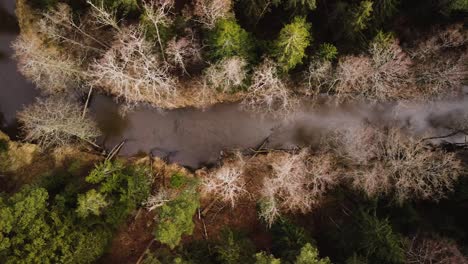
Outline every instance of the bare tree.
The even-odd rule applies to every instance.
[[[168,202],[171,201],[171,195],[169,191],[163,188],[159,190],[158,190],[156,194],[149,196],[147,200],[144,204],[146,207],[148,211],[152,211],[162,206]]]
[[[451,25],[444,29],[437,29],[426,39],[421,41],[417,44],[415,48],[410,51],[411,56],[418,59],[425,60],[446,49],[448,49],[462,46],[468,42],[468,30],[465,29],[463,24],[455,24]]]
[[[100,40],[88,31],[83,22],[77,19],[73,18],[72,10],[66,3],[59,3],[56,7],[43,14],[43,18],[38,23],[39,32],[51,39],[59,43],[67,43],[86,51],[91,50],[100,53],[105,49],[110,48],[107,44]],[[96,12],[90,12],[93,14]]]
[[[53,97],[45,99],[39,99],[33,104],[18,113],[19,122],[22,124],[21,128],[25,135],[25,140],[38,143],[41,147],[45,148],[57,146],[61,146],[76,142],[76,140],[83,140],[94,145],[93,140],[100,135],[99,130],[93,120],[88,117],[83,118],[81,106],[62,97]]]
[[[144,13],[147,18],[153,25],[156,31],[156,35],[161,51],[162,56],[164,61],[166,60],[164,56],[164,49],[161,38],[160,27],[165,27],[169,26],[173,19],[170,16],[170,11],[174,4],[174,0],[159,0],[151,3],[151,4],[144,2]]]
[[[237,201],[242,197],[249,194],[246,188],[246,184],[244,176],[244,172],[245,162],[240,153],[236,153],[236,157],[234,160],[224,163],[221,167],[217,168],[208,174],[202,181],[202,192],[214,195],[223,201],[229,203],[234,207]]]
[[[460,161],[451,153],[447,153],[441,150],[432,150],[428,148],[419,139],[410,137],[404,134],[402,130],[397,128],[392,128],[385,131],[376,129],[364,130],[353,130],[356,133],[365,135],[350,136],[343,139],[343,147],[350,158],[350,163],[353,169],[350,176],[354,186],[371,196],[383,194],[392,194],[397,202],[414,199],[438,200],[444,197],[446,193],[452,189],[461,172]],[[344,146],[348,143],[352,146]]]
[[[467,264],[468,262],[467,258],[463,255],[458,246],[455,242],[447,239],[441,238],[427,238],[419,236],[415,236],[411,241],[407,253],[407,264],[455,264],[453,263],[461,264]]]
[[[177,93],[176,86],[176,81],[170,74],[168,65],[160,60],[158,56],[152,52],[151,44],[146,41],[143,33],[137,28],[130,27],[124,29],[116,36],[116,40],[111,47],[100,60],[94,62],[90,67],[89,74],[92,79],[91,85],[101,87],[112,94],[122,98],[129,104],[136,104],[144,102],[163,107],[171,105],[171,99],[175,98]]]
[[[188,65],[197,63],[202,61],[201,52],[201,47],[199,41],[196,37],[192,29],[188,28],[185,30],[188,35],[180,38],[175,37],[170,40],[167,44],[166,53],[168,57],[168,62],[175,66],[180,68],[183,72],[188,74],[186,67]]]
[[[338,177],[340,173],[336,168],[336,162],[332,155],[328,154],[320,154],[311,156],[308,150],[304,149],[299,152],[294,154],[286,153],[277,156],[271,163],[272,171],[271,177],[264,177],[263,184],[260,194],[262,203],[260,215],[270,226],[281,212],[300,212],[305,213],[310,211],[314,206],[318,206],[322,198],[327,191],[338,183]]]
[[[420,86],[424,95],[435,97],[442,95],[455,95],[460,91],[464,80],[468,74],[468,66],[466,62],[468,57],[466,54],[456,58],[440,58],[436,60],[431,60],[418,64],[416,68],[416,80]]]
[[[333,68],[331,62],[327,60],[322,60],[316,59],[311,62],[306,73],[305,72],[305,77],[307,81],[308,92],[312,95],[317,95],[321,92],[329,92],[330,88],[333,86],[333,82],[332,78],[333,74]]]
[[[242,102],[243,105],[246,109],[260,112],[281,113],[292,111],[296,106],[298,102],[294,97],[291,91],[280,77],[278,71],[277,65],[272,61],[266,58],[265,61],[254,70],[250,86],[248,88],[247,95]]]
[[[205,28],[211,29],[215,27],[217,20],[228,17],[232,4],[231,0],[195,0],[194,14],[198,17],[197,21],[202,24]]]
[[[115,30],[117,31],[121,31],[117,17],[116,11],[111,11],[106,9],[104,5],[104,1],[100,1],[99,5],[94,4],[91,0],[87,0],[87,3],[91,6],[91,10],[90,14],[95,24],[103,26],[109,26]]]
[[[412,79],[410,68],[412,61],[400,47],[395,39],[389,43],[372,43],[369,50],[370,57],[366,56],[347,56],[340,60],[336,73],[335,87],[335,91],[338,98],[343,100],[354,99],[368,99],[374,101],[384,101],[402,99],[407,99],[414,96],[416,91],[408,89],[408,85],[411,83]]]
[[[15,52],[15,57],[18,61],[18,67],[20,72],[40,88],[44,92],[48,94],[54,94],[65,91],[71,87],[78,87],[85,76],[85,71],[81,69],[80,65],[74,60],[57,49],[48,48],[37,38],[32,35],[21,35],[13,42],[12,46]]]
[[[372,61],[369,57],[365,56],[346,56],[341,58],[338,64],[336,71],[336,85],[334,88],[337,97],[341,99],[355,98],[359,96],[364,92],[367,91],[370,84],[370,77],[373,74]]]
[[[247,62],[243,58],[235,56],[235,57],[226,58],[212,65],[204,71],[204,85],[212,87],[225,93],[233,92],[243,84],[247,76],[247,68],[246,70]]]

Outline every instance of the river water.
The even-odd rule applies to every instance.
[[[140,153],[150,153],[155,156],[166,157],[169,161],[193,168],[197,168],[215,162],[224,150],[252,148],[258,146],[269,136],[267,146],[271,148],[289,148],[299,145],[314,145],[323,133],[329,133],[333,130],[347,128],[362,124],[363,122],[386,123],[407,128],[412,133],[422,135],[441,135],[447,132],[445,122],[465,116],[468,124],[468,97],[466,96],[434,104],[388,105],[370,106],[366,105],[330,106],[323,106],[319,108],[304,107],[284,120],[279,120],[242,111],[239,104],[219,104],[204,110],[188,108],[166,111],[149,107],[140,107],[122,116],[118,104],[108,97],[95,94],[90,103],[90,113],[96,120],[105,135],[97,141],[108,150],[124,140],[126,141],[119,154],[128,156]],[[18,32],[14,14],[14,0],[0,0],[0,118],[2,130],[13,136],[17,135],[15,119],[16,113],[25,105],[30,104],[40,93],[17,71],[16,63],[12,57],[11,41],[17,36]],[[444,140],[460,142],[467,140],[462,136],[458,135]]]

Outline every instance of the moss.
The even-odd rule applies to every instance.
[[[178,189],[185,185],[187,182],[187,180],[186,176],[181,173],[176,173],[172,175],[170,179],[170,187],[176,189]]]

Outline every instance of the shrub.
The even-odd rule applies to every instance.
[[[304,17],[295,17],[291,23],[287,25],[280,31],[278,39],[275,42],[273,55],[276,59],[281,69],[286,72],[293,68],[297,65],[302,63],[302,61],[305,56],[305,49],[309,46],[312,39],[310,32],[311,24],[307,22]]]
[[[253,59],[253,53],[254,43],[250,34],[238,25],[236,21],[232,19],[223,19],[218,22],[213,30],[208,33],[208,39],[209,57],[214,60],[235,56],[239,56],[248,59],[248,60]]]
[[[187,182],[186,176],[180,173],[174,173],[170,178],[170,187],[173,188],[178,189],[184,186]]]

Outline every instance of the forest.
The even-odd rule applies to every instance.
[[[0,49],[0,62],[10,55],[14,68],[34,90],[31,101],[18,106],[9,122],[0,102],[0,263],[261,264],[468,264],[468,0],[9,0],[15,2],[14,16],[0,9],[0,38],[9,26],[15,31],[9,54]],[[7,94],[7,72],[0,63],[0,96],[12,102],[23,95],[17,90]]]

